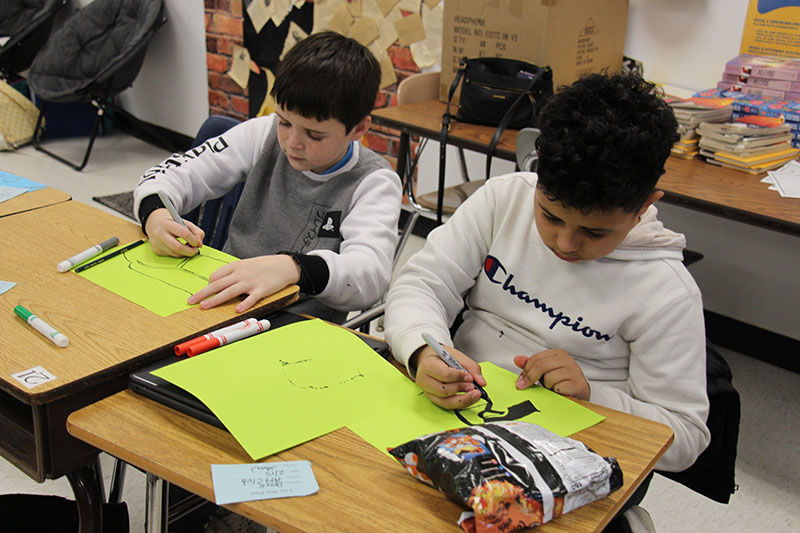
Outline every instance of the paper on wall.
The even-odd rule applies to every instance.
[[[421,11],[422,24],[425,32],[425,39],[411,44],[409,48],[415,63],[421,69],[440,65],[441,61],[443,10],[442,2],[430,8],[427,1]]]
[[[312,34],[328,29],[329,22],[336,8],[344,2],[344,0],[315,0],[314,4],[313,15],[314,19],[312,29]]]
[[[292,8],[291,0],[271,0],[271,4],[275,5],[275,11],[271,18],[276,28],[280,26]]]
[[[397,39],[398,35],[393,23],[392,23],[384,17],[374,0],[362,0],[362,16],[372,18],[378,26],[379,33],[379,37],[371,43],[368,47],[373,54],[378,57],[390,47]]]
[[[258,113],[257,116],[265,116],[274,112],[278,107],[274,97],[270,93],[274,83],[275,79],[273,72],[269,69],[261,67],[261,71],[266,75],[266,94]]]
[[[378,57],[379,62],[381,69],[381,74],[380,89],[384,88],[397,82],[394,66],[389,55],[385,50]]]
[[[422,22],[421,16],[415,13],[405,17],[403,17],[394,23],[398,33],[398,44],[401,46],[407,46],[411,44],[425,39],[425,31]]]
[[[360,17],[362,14],[362,0],[346,0],[346,6],[349,12],[352,17]]]
[[[248,14],[256,32],[259,33],[263,27],[271,17],[275,8],[275,3],[270,2],[268,6],[265,0],[253,0],[247,8],[247,14]]]
[[[392,9],[399,0],[377,0],[377,4],[381,12],[386,17]]]
[[[284,42],[284,48],[278,60],[282,60],[287,52],[299,42],[306,38],[308,35],[302,28],[293,21],[291,21],[286,38]]]
[[[250,68],[250,58],[249,51],[245,48],[235,45],[233,46],[232,63],[228,74],[238,85],[244,89],[248,87]]]
[[[346,3],[341,3],[333,13],[327,25],[330,30],[337,32],[343,35],[347,35],[348,31],[355,22],[353,17],[347,7]]]
[[[380,36],[379,30],[375,20],[369,17],[362,16],[353,24],[347,32],[347,37],[353,38],[364,46],[368,46]]]
[[[411,13],[418,13],[421,5],[419,0],[399,0],[399,2],[393,7],[398,10],[402,10]]]

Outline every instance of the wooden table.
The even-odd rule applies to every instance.
[[[261,301],[258,307],[238,316],[233,309],[235,302],[204,311],[196,307],[167,317],[161,317],[71,272],[59,273],[56,268],[57,263],[115,234],[123,244],[141,238],[141,229],[137,225],[79,202],[70,201],[0,218],[0,279],[17,282],[16,286],[0,296],[0,335],[4,342],[0,354],[0,454],[36,481],[68,475],[82,511],[94,513],[97,509],[94,465],[99,451],[68,435],[65,425],[66,416],[74,410],[127,387],[128,373],[161,358],[173,343],[250,316],[263,317],[297,299],[297,287],[293,286]],[[70,342],[66,348],[59,348],[16,316],[12,310],[19,303],[67,336]],[[39,366],[57,378],[28,389],[11,375]],[[92,530],[83,520],[88,516],[81,512],[82,532]]]
[[[671,156],[666,163],[666,172],[656,186],[666,194],[662,201],[753,225],[794,235],[800,237],[800,199],[784,198],[759,181],[764,176],[756,176],[706,163],[698,158],[687,160]],[[441,117],[447,105],[437,100],[433,100],[397,107],[382,108],[372,112],[373,124],[396,129],[401,132],[397,172],[403,177],[405,170],[406,153],[409,149],[409,135],[415,135],[437,140],[441,126]],[[448,137],[449,144],[482,153],[486,153],[495,128],[486,126],[453,122]],[[517,130],[505,130],[498,145],[494,156],[511,161],[516,161],[515,147]]]
[[[299,532],[430,531],[461,531],[455,522],[465,508],[451,501],[440,492],[416,480],[400,465],[345,428],[270,457],[268,461],[310,460],[320,488],[319,493],[306,497],[245,502],[225,506],[233,511],[283,533]],[[67,418],[67,429],[71,434],[143,470],[211,501],[214,497],[210,464],[252,463],[251,459],[229,433],[127,390],[76,411]],[[651,470],[673,440],[672,430],[661,424],[581,401],[586,406],[607,417],[603,422],[574,435],[602,455],[617,457],[624,475],[624,486],[606,498],[576,510],[536,529],[542,532],[578,532],[601,531]]]
[[[26,192],[13,198],[0,203],[0,217],[4,217],[15,214],[68,201],[72,198],[70,195],[59,190],[49,187]]]

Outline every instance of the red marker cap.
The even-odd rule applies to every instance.
[[[186,354],[190,357],[200,354],[220,346],[222,344],[219,338],[214,337],[203,341],[190,344],[186,349]]]

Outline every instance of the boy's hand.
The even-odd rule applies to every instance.
[[[523,370],[516,383],[517,389],[524,389],[541,380],[544,386],[559,394],[569,396],[588,401],[590,397],[590,387],[581,369],[573,357],[563,350],[557,349],[553,349],[540,352],[531,356],[514,356],[514,364]]]
[[[173,220],[166,208],[161,208],[153,211],[148,217],[145,224],[145,231],[149,238],[151,248],[156,255],[178,257],[195,255],[202,244],[204,236],[204,231],[189,221],[184,221],[186,227]],[[181,242],[177,238],[182,238],[186,243]]]
[[[299,267],[291,256],[285,255],[271,255],[251,258],[232,262],[216,270],[209,278],[209,285],[188,298],[188,304],[195,304],[199,302],[202,309],[208,309],[244,294],[249,295],[235,307],[235,311],[239,313],[246,311],[262,298],[299,281],[300,275]]]
[[[417,370],[416,382],[430,400],[441,407],[447,409],[465,409],[480,399],[480,393],[472,383],[476,382],[482,386],[487,385],[478,364],[461,352],[451,347],[445,347],[448,352],[462,364],[469,372],[464,372],[450,367],[443,362],[429,346],[423,346],[413,354],[410,362],[412,366],[416,363]]]

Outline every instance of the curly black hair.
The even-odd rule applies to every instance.
[[[279,65],[274,84],[270,93],[278,104],[299,115],[321,121],[333,118],[343,123],[348,132],[371,112],[374,106],[381,78],[381,66],[371,52],[357,41],[332,31],[323,31],[307,37],[291,48]]]
[[[641,207],[664,172],[664,165],[674,143],[679,139],[677,122],[671,109],[663,99],[661,90],[637,75],[621,74],[591,74],[559,90],[544,107],[538,119],[538,127],[542,132],[536,143],[539,156],[538,181],[547,197],[584,212],[598,209],[608,212],[621,208],[627,212],[634,212]]]

